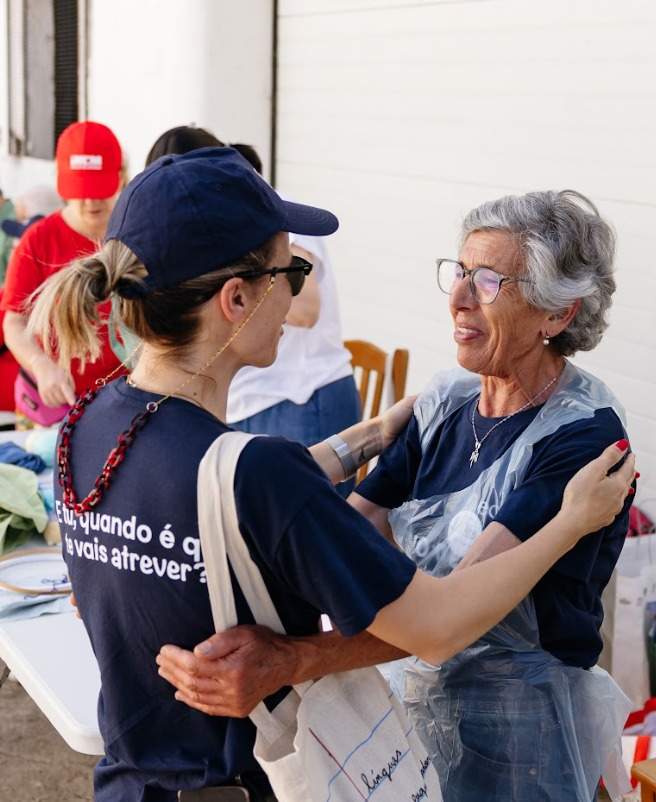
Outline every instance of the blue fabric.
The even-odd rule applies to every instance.
[[[405,431],[381,456],[375,470],[357,486],[357,494],[383,507],[394,508],[411,498],[429,498],[437,492],[452,492],[465,488],[502,453],[507,450],[538,413],[541,406],[519,413],[492,431],[483,444],[478,461],[470,469],[469,454],[475,448],[471,421],[475,399],[448,418],[436,432],[422,459],[417,420],[413,417]],[[603,615],[600,597],[620,553],[628,527],[629,496],[622,512],[610,526],[584,538],[555,564],[532,591],[542,647],[567,664],[588,668],[596,663],[602,646],[599,630]],[[525,480],[493,516],[521,540],[526,540],[552,518],[560,507],[564,487],[573,474],[615,440],[626,436],[621,421],[612,409],[601,409],[591,418],[568,425],[536,444]],[[499,421],[495,418],[482,418],[476,413],[476,428],[480,439]]]
[[[174,700],[174,689],[157,674],[156,655],[164,642],[191,648],[214,632],[197,527],[197,468],[210,443],[229,428],[201,408],[171,397],[135,436],[102,499],[91,514],[77,518],[62,508],[59,484],[55,491],[64,552],[79,608],[100,667],[102,685],[98,718],[107,753],[95,772],[95,802],[176,801],[176,790],[208,787],[258,767],[252,755],[254,728],[250,721],[207,716]],[[287,632],[299,635],[317,632],[320,613],[327,613],[343,633],[351,635],[367,627],[378,610],[401,595],[417,568],[337,495],[304,446],[283,439],[262,437],[250,442],[240,457],[235,481],[237,510],[242,534],[263,576]],[[128,386],[122,378],[102,389],[77,424],[72,440],[71,469],[74,491],[80,499],[89,492],[118,436],[155,396]],[[253,623],[238,586],[234,587],[239,623]]]
[[[317,389],[305,405],[299,405],[287,400],[279,403],[250,417],[232,424],[232,428],[251,434],[279,435],[306,445],[311,446],[357,423],[360,419],[360,401],[355,382],[351,375]],[[336,489],[345,499],[354,488],[355,478],[337,484]]]
[[[43,459],[38,455],[29,453],[19,446],[12,442],[0,443],[0,462],[11,464],[39,473],[46,469],[46,465]]]
[[[575,773],[562,739],[561,723],[554,707],[540,685],[536,687],[517,681],[515,689],[517,696],[515,706],[500,716],[493,688],[485,701],[475,692],[472,699],[465,693],[444,699],[444,704],[432,710],[437,731],[449,732],[456,710],[463,716],[458,732],[457,754],[448,754],[448,749],[443,749],[434,761],[442,772],[441,777],[450,789],[457,789],[454,799],[480,802],[482,788],[485,792],[484,798],[496,802],[517,802],[521,799],[533,802],[582,802],[576,788]],[[557,778],[554,782],[554,767],[558,767]],[[516,795],[518,787],[522,789],[521,798]],[[450,793],[445,792],[445,800],[452,798]]]

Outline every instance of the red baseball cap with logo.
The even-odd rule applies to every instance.
[[[84,121],[71,124],[61,134],[58,140],[56,151],[57,175],[57,193],[64,199],[105,199],[115,194],[119,185],[122,154],[118,140],[108,127],[96,122]]]

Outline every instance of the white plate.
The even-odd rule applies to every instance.
[[[54,550],[50,552],[45,550],[27,550],[23,552],[18,551],[0,559],[0,581],[20,588],[38,595],[45,593],[63,593],[71,591],[71,586],[68,576],[68,570],[60,551]]]

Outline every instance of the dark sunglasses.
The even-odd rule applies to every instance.
[[[305,278],[313,270],[313,265],[305,259],[294,255],[289,266],[285,267],[274,267],[263,269],[257,269],[242,273],[235,274],[238,277],[243,277],[248,278],[263,275],[271,275],[273,282],[278,274],[286,274],[287,279],[291,287],[292,296],[297,296],[301,291],[304,284]]]

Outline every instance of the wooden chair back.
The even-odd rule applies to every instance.
[[[640,782],[641,796],[641,802],[656,802],[656,759],[650,759],[633,764],[631,771],[632,777]]]
[[[363,421],[374,417],[380,413],[388,361],[388,353],[371,343],[363,340],[349,340],[344,342],[345,347],[350,351],[352,356],[351,363],[353,367],[360,397],[362,417]],[[404,398],[410,352],[406,349],[397,349],[392,353],[391,366],[391,379],[394,403]],[[367,475],[370,463],[361,467],[356,476],[356,484]]]

